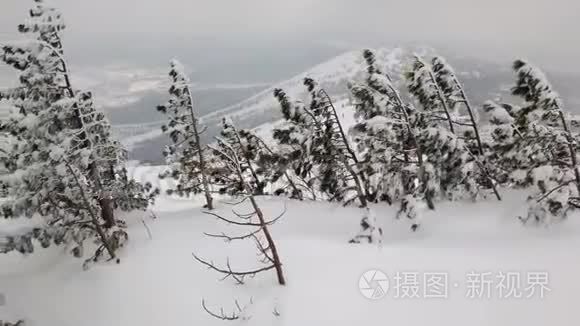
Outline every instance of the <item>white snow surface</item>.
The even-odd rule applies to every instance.
[[[108,263],[97,265],[84,272],[81,267],[82,261],[54,248],[39,251],[28,257],[15,254],[0,256],[0,293],[4,293],[5,305],[0,307],[0,320],[25,319],[29,326],[182,325],[224,325],[229,323],[210,317],[200,306],[203,297],[209,307],[218,310],[222,306],[227,313],[235,308],[235,299],[245,308],[240,319],[229,324],[259,326],[284,325],[334,325],[341,326],[386,324],[403,325],[495,325],[579,325],[580,315],[575,308],[580,287],[580,262],[577,251],[580,246],[580,223],[576,214],[564,222],[547,228],[523,227],[514,216],[522,213],[525,193],[504,192],[504,202],[489,200],[476,203],[442,203],[433,212],[426,212],[420,229],[414,233],[409,230],[409,222],[394,220],[396,207],[379,205],[372,208],[383,231],[382,245],[348,244],[347,240],[357,232],[362,211],[355,207],[342,207],[337,204],[291,201],[287,199],[263,197],[259,200],[267,217],[276,217],[286,206],[287,214],[270,229],[278,245],[288,283],[285,287],[277,286],[274,271],[259,274],[242,285],[236,285],[231,280],[219,281],[220,275],[203,267],[191,257],[193,253],[222,265],[228,256],[234,268],[249,269],[258,265],[254,243],[244,241],[229,243],[204,236],[202,232],[243,234],[246,229],[226,225],[203,212],[200,199],[180,199],[163,196],[153,210],[158,218],[152,219],[148,211],[128,215],[130,242],[122,251],[120,264]],[[550,290],[544,298],[511,299],[467,297],[466,275],[471,272],[522,272],[548,272]],[[448,299],[404,299],[395,297],[394,277],[397,272],[417,272],[421,279],[425,273],[447,272],[449,285]],[[384,298],[375,301],[365,298],[359,290],[359,279],[367,270],[379,269],[389,276],[391,287]],[[153,179],[159,167],[139,167],[137,176]],[[231,207],[222,198],[218,203],[218,212],[229,217]],[[148,236],[143,220],[151,231],[152,239]],[[248,207],[237,207],[242,213]]]

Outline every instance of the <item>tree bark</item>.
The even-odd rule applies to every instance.
[[[576,186],[579,196],[580,194],[580,171],[578,170],[576,152],[573,142],[573,138],[572,136],[563,112],[560,107],[557,107],[559,116],[563,125],[563,128],[565,132],[568,145],[569,152],[571,157],[571,167],[574,172],[576,182]]]
[[[285,285],[286,283],[282,268],[282,264],[278,253],[276,245],[270,233],[264,218],[263,214],[254,197],[250,194],[250,200],[255,211],[258,217],[259,221],[262,226],[262,230],[264,234],[268,244],[268,248],[271,250],[273,263],[276,271],[278,282],[281,285]]]
[[[194,133],[195,141],[197,145],[197,150],[201,173],[203,189],[206,200],[207,207],[210,211],[214,209],[213,202],[213,198],[211,194],[209,183],[207,176],[205,157],[203,154],[202,146],[200,142],[200,138],[197,121],[193,109],[193,98],[188,84],[186,87],[190,102],[188,107],[192,121],[192,125]]]
[[[101,208],[101,216],[105,223],[103,226],[106,228],[110,228],[114,226],[116,224],[115,222],[113,204],[113,200],[109,197],[99,198],[99,204]]]

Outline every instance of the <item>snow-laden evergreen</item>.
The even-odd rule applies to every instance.
[[[273,129],[272,134],[278,153],[283,161],[287,162],[287,173],[291,175],[300,193],[299,198],[305,197],[315,200],[319,197],[316,185],[317,176],[314,166],[313,157],[311,154],[313,140],[315,132],[315,121],[313,116],[308,113],[302,103],[293,103],[286,93],[281,89],[276,89],[273,96],[278,100],[284,119],[281,125]]]
[[[531,187],[533,191],[528,200],[529,208],[527,215],[520,217],[524,221],[533,221],[542,224],[565,218],[570,210],[579,206],[580,180],[577,159],[577,135],[569,128],[569,118],[563,110],[562,101],[542,72],[526,61],[518,60],[512,65],[516,76],[516,83],[512,89],[512,94],[521,97],[524,102],[519,106],[508,104],[497,104],[491,101],[487,102],[484,107],[490,117],[493,152],[493,159],[496,164],[498,178],[506,184],[521,187]]]
[[[427,191],[424,167],[423,156],[417,142],[417,132],[416,128],[418,113],[414,107],[404,101],[389,75],[377,66],[374,54],[371,50],[364,50],[363,56],[367,65],[367,77],[364,84],[356,84],[351,87],[356,112],[355,116],[357,122],[350,131],[351,135],[358,144],[358,151],[362,153],[361,170],[365,173],[370,197],[376,201],[385,201],[390,204],[394,202],[402,201],[400,213],[397,217],[405,216],[413,221],[413,229],[416,225],[418,217],[414,206],[416,199],[425,200],[430,208],[434,208],[433,201],[433,195]],[[363,217],[361,225],[365,222]]]
[[[190,82],[181,63],[173,59],[170,64],[170,71],[171,85],[169,89],[170,98],[166,104],[158,106],[157,110],[167,115],[168,121],[162,128],[163,132],[168,133],[173,145],[166,146],[163,152],[168,168],[160,177],[172,177],[178,181],[177,189],[167,189],[168,193],[176,193],[181,196],[188,196],[192,194],[203,193],[206,199],[206,205],[208,209],[213,209],[213,200],[210,186],[211,153],[207,150],[207,146],[201,143],[201,135],[204,130],[195,114],[193,99],[190,88]]]
[[[478,197],[485,197],[490,189],[498,200],[502,200],[484,158],[483,147],[477,125],[476,116],[473,112],[466,95],[451,67],[441,57],[434,57],[431,65],[416,55],[411,69],[405,75],[409,92],[422,109],[417,123],[418,133],[417,139],[425,159],[425,174],[426,193],[435,197],[450,199],[470,198],[474,200]],[[459,107],[464,107],[468,114],[468,118],[461,118]]]
[[[353,147],[346,131],[339,120],[336,108],[325,90],[318,87],[317,82],[309,78],[304,78],[304,84],[309,94],[309,101],[306,105],[298,104],[291,105],[281,89],[274,92],[279,99],[285,119],[287,123],[280,129],[274,130],[274,136],[281,144],[295,146],[294,159],[301,161],[296,172],[304,178],[310,178],[307,182],[313,188],[326,196],[329,200],[343,202],[347,204],[357,200],[363,208],[367,206],[367,193],[365,186],[364,176],[359,170],[359,159]]]
[[[104,115],[95,108],[91,93],[73,90],[63,53],[60,33],[64,28],[61,15],[55,8],[48,6],[41,0],[36,0],[36,7],[30,10],[30,18],[18,28],[20,32],[32,35],[35,39],[3,47],[0,59],[18,71],[20,84],[15,88],[0,92],[0,100],[8,101],[14,109],[10,116],[1,122],[2,132],[10,136],[10,146],[1,159],[6,171],[2,178],[8,187],[8,200],[3,203],[2,212],[5,217],[42,216],[44,222],[29,232],[9,237],[1,250],[5,252],[15,250],[25,253],[33,252],[35,239],[44,247],[54,244],[68,246],[75,256],[82,256],[86,242],[97,241],[97,250],[86,262],[95,261],[108,256],[114,259],[116,250],[128,239],[124,229],[124,222],[115,218],[113,210],[117,207],[125,210],[145,209],[155,194],[149,192],[150,188],[128,178],[124,164],[126,152],[112,137],[109,124]]]

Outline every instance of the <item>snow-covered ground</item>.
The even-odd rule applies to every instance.
[[[360,210],[354,207],[341,207],[335,204],[291,201],[279,198],[260,198],[266,216],[274,217],[287,206],[287,213],[271,230],[278,244],[288,283],[285,287],[278,286],[273,272],[258,275],[243,285],[236,285],[229,280],[219,282],[220,275],[203,267],[192,258],[192,252],[222,265],[228,256],[233,267],[248,269],[258,264],[254,244],[250,242],[228,243],[204,236],[203,232],[242,234],[245,230],[227,225],[204,213],[195,200],[162,198],[153,210],[159,218],[152,219],[149,213],[135,213],[127,217],[131,240],[122,253],[121,263],[96,265],[86,272],[81,269],[81,261],[56,249],[43,250],[29,257],[12,254],[0,257],[0,292],[4,294],[6,304],[0,307],[0,320],[25,318],[31,326],[177,325],[221,325],[229,323],[210,317],[199,305],[204,297],[209,308],[234,310],[236,299],[245,308],[241,319],[231,323],[258,326],[283,325],[495,325],[579,325],[580,315],[575,309],[577,296],[580,291],[580,263],[577,250],[580,246],[580,222],[577,215],[565,222],[548,228],[524,227],[514,218],[521,210],[525,194],[508,193],[504,202],[488,201],[477,203],[441,204],[435,212],[427,213],[418,232],[411,233],[407,222],[394,220],[395,207],[379,206],[373,207],[384,232],[382,245],[348,245],[347,241],[358,229]],[[390,280],[386,295],[378,300],[367,299],[359,289],[361,275],[370,270],[383,271]],[[542,299],[538,293],[532,298],[513,298],[500,286],[509,284],[497,278],[508,271],[520,277],[519,285],[512,277],[514,294],[528,295],[528,277],[548,276],[547,291]],[[423,291],[435,289],[423,282],[434,275],[447,276],[447,296],[429,299]],[[220,201],[218,211],[226,215],[232,207]],[[416,290],[419,298],[402,298]],[[480,289],[484,298],[474,298]],[[150,239],[143,220],[151,231]]]

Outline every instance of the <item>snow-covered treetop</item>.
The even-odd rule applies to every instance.
[[[379,67],[374,53],[368,49],[364,49],[363,52],[363,58],[365,59],[367,66],[367,82],[369,86],[378,91],[382,94],[387,94],[395,90],[390,77],[387,73],[382,71]]]
[[[363,57],[367,66],[367,76],[364,84],[355,84],[350,86],[350,90],[353,96],[356,100],[355,105],[356,110],[355,117],[363,120],[370,119],[376,116],[383,116],[391,114],[394,112],[399,112],[407,105],[403,101],[397,89],[393,84],[391,77],[379,67],[377,60],[373,51],[367,49],[363,51]]]
[[[485,112],[489,113],[490,117],[489,119],[491,123],[495,125],[504,124],[512,124],[515,119],[505,107],[500,105],[493,101],[489,100],[484,103],[483,108]]]
[[[432,58],[432,66],[433,72],[436,78],[437,83],[447,97],[452,99],[459,96],[460,90],[456,82],[456,75],[453,68],[451,67],[443,57],[437,57]]]
[[[171,97],[169,104],[189,106],[193,104],[191,100],[189,87],[190,81],[186,74],[183,66],[180,62],[175,59],[170,61],[170,70],[169,75],[171,78],[171,86],[169,90]],[[181,100],[181,103],[172,103],[172,101],[176,101]]]
[[[38,40],[45,42],[59,49],[61,48],[60,39],[58,35],[59,32],[65,29],[65,24],[62,15],[58,9],[52,6],[46,0],[34,0],[36,6],[29,11],[29,18],[22,24],[18,25],[18,30],[22,33],[39,33]]]
[[[305,114],[304,109],[301,103],[292,103],[285,91],[281,89],[275,89],[273,94],[278,101],[281,107],[281,111],[286,121],[290,121],[297,124],[306,124],[308,120]]]
[[[529,103],[534,106],[543,108],[547,110],[560,109],[562,106],[561,100],[558,93],[554,91],[552,86],[543,72],[539,69],[524,60],[516,60],[513,65],[513,68],[517,76],[516,86],[512,87],[512,92],[514,95],[521,96]]]
[[[62,45],[59,32],[65,28],[61,13],[55,8],[40,0],[35,0],[36,6],[30,10],[29,16],[24,23],[17,26],[20,33],[33,34],[34,39],[29,39],[18,42],[5,42],[0,51],[0,60],[8,65],[21,72],[19,78],[21,86],[0,93],[0,99],[5,98],[12,100],[14,106],[27,112],[36,112],[45,108],[52,102],[64,97],[74,97],[74,92],[70,85],[66,62],[63,56]]]
[[[414,95],[424,108],[427,111],[439,111],[442,101],[438,93],[438,87],[435,82],[434,76],[431,65],[418,56],[416,55],[412,65],[412,69],[405,74],[407,79],[407,85],[410,92]]]
[[[183,65],[175,59],[170,61],[170,69],[169,74],[171,81],[171,85],[169,89],[169,99],[165,104],[157,106],[157,110],[165,114],[168,114],[169,120],[167,124],[162,126],[162,131],[170,131],[170,136],[174,142],[178,143],[180,139],[189,139],[193,133],[192,123],[197,121],[193,111],[193,101],[189,87],[191,82],[185,72]]]
[[[190,81],[186,73],[185,74],[185,69],[182,63],[176,59],[172,59],[170,62],[170,75],[174,80],[174,82],[182,82],[186,85],[187,85],[191,82]]]

